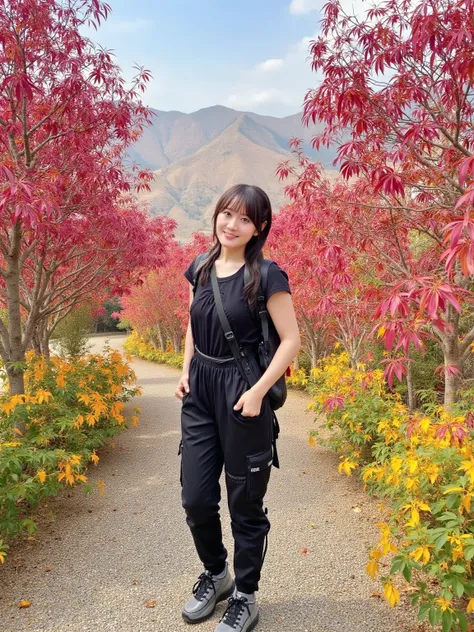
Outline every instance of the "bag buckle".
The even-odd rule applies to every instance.
[[[229,332],[225,332],[225,338],[229,341],[235,340],[235,337],[233,332],[231,331]]]

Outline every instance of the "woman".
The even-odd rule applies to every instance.
[[[218,201],[213,218],[214,243],[204,264],[200,267],[194,295],[192,285],[196,276],[195,261],[184,273],[190,284],[190,319],[186,336],[183,372],[175,394],[182,401],[182,418],[181,467],[182,501],[197,551],[205,569],[194,586],[193,596],[185,605],[182,614],[187,623],[197,623],[211,616],[218,602],[230,597],[227,608],[215,632],[247,632],[255,628],[259,617],[255,593],[258,589],[266,539],[270,526],[263,504],[273,457],[273,414],[267,392],[286,370],[300,348],[300,338],[286,274],[274,263],[269,266],[265,299],[267,308],[281,341],[269,367],[252,387],[245,380],[232,355],[216,310],[210,276],[214,268],[224,309],[239,344],[255,356],[261,335],[260,324],[255,312],[263,247],[271,227],[272,213],[269,198],[260,187],[240,184],[226,191]],[[226,484],[235,547],[234,560],[235,585],[227,565],[227,552],[223,544],[219,513],[220,491],[219,478],[224,465]],[[251,279],[244,289],[244,270],[246,264]]]

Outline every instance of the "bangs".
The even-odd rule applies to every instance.
[[[232,189],[222,196],[216,209],[216,215],[223,211],[224,209],[228,209],[246,216],[251,220],[259,231],[261,226],[259,207],[259,199],[251,189],[247,187],[238,188],[237,191],[235,186],[232,191]]]
[[[260,250],[265,241],[271,226],[272,215],[271,204],[267,194],[258,186],[243,184],[237,184],[226,191],[217,202],[213,218],[213,226],[214,238],[216,234],[216,223],[218,215],[227,208],[228,209],[247,216],[257,229],[258,233],[262,235],[261,242],[259,246]],[[266,221],[264,230],[261,228]]]
[[[235,195],[226,206],[225,208],[229,209],[242,215],[246,215],[250,217],[247,211],[247,206],[245,202],[241,196]]]

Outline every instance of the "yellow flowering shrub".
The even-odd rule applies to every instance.
[[[396,423],[397,416],[404,409],[397,395],[389,395],[386,390],[382,370],[367,370],[364,364],[359,365],[355,368],[351,368],[347,353],[343,352],[338,354],[332,354],[321,360],[316,368],[312,369],[309,381],[308,389],[312,396],[310,407],[325,419],[327,428],[331,431],[329,439],[323,440],[315,429],[311,433],[311,438],[318,438],[319,442],[338,452],[341,456],[340,470],[349,475],[355,468],[372,459],[372,446],[380,434],[381,425]]]
[[[291,371],[289,376],[287,376],[286,381],[288,386],[290,387],[303,389],[303,390],[307,388],[309,383],[309,379],[307,373],[302,369],[295,370],[294,367],[291,367]]]
[[[162,352],[154,347],[152,343],[141,336],[134,330],[127,338],[123,345],[125,350],[131,355],[162,364],[168,364],[182,370],[183,367],[184,353],[175,354],[169,347],[166,351]]]
[[[412,603],[419,605],[419,620],[427,619],[432,625],[441,625],[443,632],[469,629],[467,615],[474,610],[474,580],[471,566],[474,555],[474,521],[472,515],[474,488],[474,415],[463,406],[449,412],[442,407],[435,409],[429,416],[419,412],[411,414],[398,398],[387,391],[381,373],[362,366],[352,369],[345,354],[329,356],[321,364],[320,371],[310,386],[315,410],[323,414],[333,435],[326,443],[342,453],[339,470],[349,475],[357,468],[368,492],[384,499],[385,518],[378,523],[380,538],[370,552],[366,570],[373,579],[380,575],[384,585],[384,595],[391,607],[401,598],[392,580],[400,573],[409,584]]]
[[[33,511],[44,497],[56,494],[65,486],[84,485],[85,493],[91,493],[94,486],[87,484],[86,470],[89,463],[97,464],[99,458],[95,450],[130,425],[138,424],[138,408],[132,409],[130,419],[125,418],[125,403],[140,392],[134,384],[136,376],[120,352],[106,349],[104,355],[90,355],[69,360],[53,357],[49,360],[32,352],[26,355],[25,394],[0,396],[0,537],[0,562],[4,561],[8,538],[25,533],[32,534],[36,528]],[[103,489],[103,485],[98,485],[100,493]],[[24,427],[24,433],[17,428]]]

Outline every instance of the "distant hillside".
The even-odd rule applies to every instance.
[[[241,182],[259,185],[268,192],[276,213],[285,201],[282,184],[278,182],[275,173],[278,163],[290,157],[288,142],[291,137],[300,137],[308,142],[315,133],[315,129],[310,131],[301,126],[299,114],[280,119],[248,113],[243,113],[221,106],[215,106],[190,114],[156,111],[153,124],[133,148],[129,155],[138,163],[155,170],[156,179],[152,184],[152,192],[140,194],[140,199],[147,202],[153,215],[162,214],[175,218],[178,223],[177,238],[186,241],[197,230],[209,231],[212,213],[218,198],[226,188]],[[334,152],[322,152],[318,155],[306,145],[306,153],[311,153],[328,168],[334,157]]]

